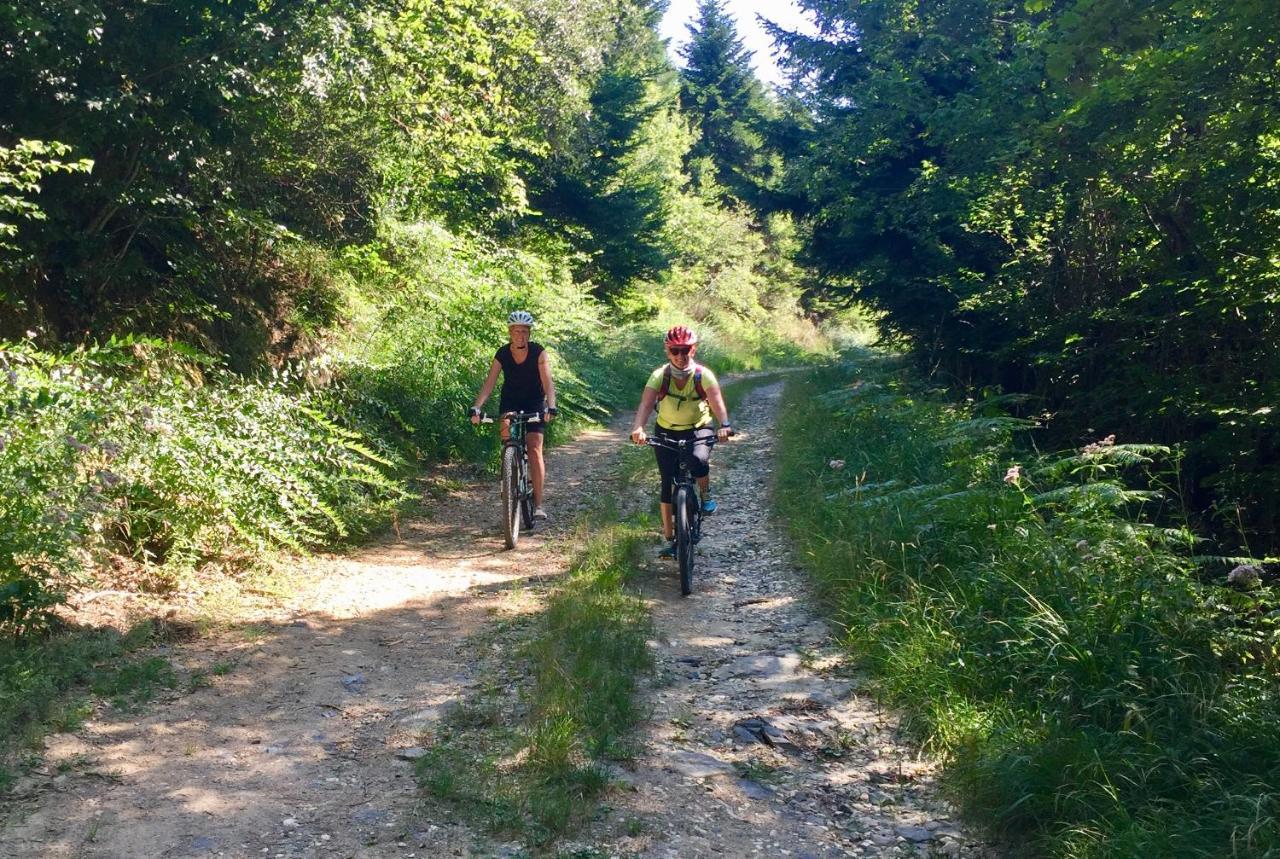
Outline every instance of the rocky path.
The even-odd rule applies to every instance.
[[[415,748],[447,707],[483,684],[468,640],[500,634],[500,620],[536,609],[573,547],[564,539],[578,503],[614,488],[612,472],[624,439],[619,429],[590,433],[554,451],[549,464],[559,489],[548,501],[553,524],[505,553],[491,518],[493,481],[469,478],[400,534],[353,554],[319,559],[305,569],[304,586],[287,604],[231,633],[169,648],[164,655],[204,683],[134,714],[102,707],[81,730],[48,738],[42,763],[4,799],[0,851],[2,857],[366,857],[514,856],[522,850],[471,831],[421,797],[411,771]],[[897,739],[894,721],[856,690],[788,555],[781,530],[769,520],[769,469],[780,383],[757,388],[736,411],[735,423],[749,429],[748,440],[717,448],[715,479],[723,513],[709,521],[699,554],[695,595],[681,599],[671,563],[653,560],[645,589],[655,613],[659,671],[639,758],[617,773],[621,786],[608,799],[609,809],[563,849],[565,854],[636,857],[994,855],[965,834],[936,795],[930,767]],[[635,500],[647,504],[647,485]]]
[[[989,856],[995,853],[968,835],[937,796],[932,767],[899,739],[894,719],[857,691],[858,680],[846,670],[826,623],[818,617],[804,585],[804,575],[792,563],[781,527],[770,516],[773,421],[783,385],[779,382],[755,389],[735,411],[734,424],[746,430],[746,439],[716,448],[712,481],[723,512],[708,520],[697,558],[694,595],[682,599],[671,562],[661,563],[649,589],[658,630],[659,687],[653,693],[653,717],[644,729],[644,753],[622,776],[628,788],[611,802],[614,814],[584,841],[611,854],[692,859],[698,857]]]

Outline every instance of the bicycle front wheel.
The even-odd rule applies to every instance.
[[[502,453],[501,482],[501,493],[502,515],[501,524],[505,544],[508,549],[514,549],[517,544],[521,525],[519,507],[520,502],[519,465],[515,446],[504,446]]]
[[[682,595],[687,596],[692,592],[692,582],[694,558],[692,505],[695,495],[686,485],[677,488],[673,502],[673,512],[676,518],[675,524],[676,538],[676,559],[679,570]]]

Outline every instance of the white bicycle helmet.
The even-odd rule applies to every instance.
[[[507,325],[523,325],[532,327],[534,324],[534,318],[532,314],[524,310],[517,310],[510,313],[507,319]]]

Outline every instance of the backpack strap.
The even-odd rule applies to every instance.
[[[661,384],[656,398],[656,402],[662,401],[669,393],[672,376],[672,366],[668,363],[664,368]]]
[[[661,402],[670,392],[670,387],[672,379],[672,366],[668,363],[664,369],[661,384],[657,394],[655,402]],[[695,364],[693,376],[694,387],[696,398],[704,401],[707,397],[702,380],[702,369],[700,365]]]

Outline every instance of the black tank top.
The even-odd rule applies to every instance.
[[[544,350],[540,344],[530,341],[528,345],[527,356],[523,362],[517,363],[513,357],[510,344],[506,344],[497,351],[495,358],[502,366],[503,374],[503,383],[500,396],[499,407],[501,411],[534,411],[543,409],[545,397],[538,365],[540,356]]]

